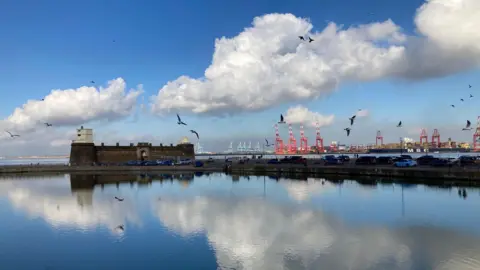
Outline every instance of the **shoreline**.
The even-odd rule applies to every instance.
[[[108,172],[111,173],[119,173],[168,172],[224,172],[236,174],[295,174],[318,175],[326,175],[346,177],[372,177],[395,178],[414,178],[420,181],[425,181],[438,180],[442,181],[455,180],[470,181],[480,184],[480,167],[476,166],[468,167],[434,167],[424,166],[405,168],[398,168],[391,166],[354,165],[352,164],[336,166],[328,166],[317,164],[309,164],[308,166],[289,164],[232,164],[226,171],[225,164],[207,164],[203,167],[195,167],[190,165],[180,166],[77,166],[55,165],[12,165],[0,166],[0,175],[16,174],[47,173],[73,173],[71,174],[84,173],[91,174]]]

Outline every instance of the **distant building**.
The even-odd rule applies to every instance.
[[[140,142],[135,145],[132,142],[130,145],[122,146],[118,143],[114,146],[107,146],[102,143],[99,146],[94,144],[93,129],[86,129],[82,127],[77,130],[77,138],[73,140],[71,145],[70,162],[71,165],[92,165],[97,163],[106,164],[114,164],[125,163],[129,161],[140,160],[176,160],[188,158],[195,158],[194,145],[183,139],[178,145],[165,146],[161,144],[158,146],[154,146],[150,143],[146,142]]]

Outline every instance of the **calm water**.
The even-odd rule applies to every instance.
[[[0,183],[0,255],[1,269],[9,270],[38,269],[63,270],[72,269],[180,269],[264,269],[268,270],[289,269],[346,269],[420,269],[451,270],[480,269],[480,190],[467,188],[467,197],[459,196],[457,188],[443,189],[433,187],[393,184],[364,185],[348,180],[335,183],[316,178],[305,180],[274,179],[267,177],[233,177],[220,174],[202,175],[185,174],[173,176],[165,174],[157,176],[56,176],[1,178]],[[114,196],[123,197],[124,201],[115,201]],[[115,227],[124,224],[124,230]]]

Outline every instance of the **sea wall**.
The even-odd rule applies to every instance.
[[[397,168],[390,166],[331,166],[311,165],[306,167],[301,165],[288,165],[284,164],[280,165],[270,164],[266,165],[252,164],[236,164],[232,165],[218,164],[207,164],[203,167],[183,166],[76,166],[54,165],[14,166],[0,166],[0,174],[44,173],[68,173],[72,174],[77,173],[99,174],[106,173],[114,174],[129,173],[162,172],[168,173],[173,172],[224,172],[238,174],[253,174],[257,175],[274,174],[280,175],[287,174],[323,175],[340,176],[353,179],[360,177],[405,178],[413,179],[418,182],[427,181],[448,181],[459,180],[468,182],[473,185],[480,185],[480,167],[461,167],[443,168],[425,167],[403,168]]]

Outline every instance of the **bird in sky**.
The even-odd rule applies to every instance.
[[[470,86],[469,84],[469,88],[472,88],[471,84]]]
[[[90,83],[95,84],[95,81],[91,80],[93,81],[90,81]]]
[[[463,102],[465,100],[463,98],[459,100]]]
[[[397,126],[398,127],[402,127],[402,121],[400,121]]]
[[[474,95],[470,94],[470,98],[473,98],[473,96]]]
[[[12,132],[6,131],[10,136],[10,137],[14,138],[12,137],[20,137],[20,135],[14,134],[10,133]]]
[[[343,129],[346,131],[348,137],[350,134],[351,130],[352,129],[348,128]]]
[[[44,123],[47,127],[51,127],[53,125],[51,124],[46,122]]]
[[[282,113],[280,116],[280,121],[277,123],[281,124],[285,124],[284,117]]]
[[[124,231],[124,225],[120,225],[115,228],[115,229],[119,230]]]
[[[115,195],[115,199],[118,201],[123,201],[124,199],[125,198],[120,198],[116,196]]]
[[[455,105],[451,105],[452,108],[455,108]]]
[[[353,115],[353,116],[349,118],[351,125],[355,124],[354,123],[354,121],[356,117],[356,115]]]
[[[272,146],[274,144],[269,144],[268,140],[265,138],[266,144],[265,146],[268,147]]]
[[[464,130],[471,130],[472,128],[471,127],[471,123],[468,119],[465,127],[466,128],[461,129]]]
[[[178,120],[177,124],[180,125],[185,125],[186,127],[187,124],[183,122],[178,113],[177,112],[177,118]]]
[[[308,37],[309,41],[309,43],[313,42],[315,40],[310,37]]]
[[[190,130],[190,132],[196,135],[197,139],[199,139],[199,134],[194,130]]]
[[[301,40],[305,40],[306,39],[302,36],[299,36],[300,41]]]

